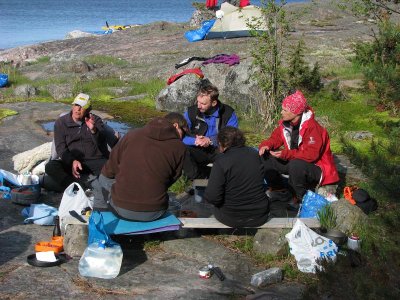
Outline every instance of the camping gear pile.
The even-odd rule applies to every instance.
[[[11,199],[12,202],[17,204],[28,205],[36,203],[39,199],[41,190],[39,183],[39,177],[31,174],[27,172],[23,174],[16,175],[10,172],[0,169],[0,189],[1,195],[3,199]]]
[[[216,13],[216,19],[204,21],[200,29],[188,31],[185,34],[186,39],[190,42],[199,41],[205,39],[226,39],[251,36],[250,30],[261,31],[267,31],[267,26],[263,19],[262,12],[260,8],[256,6],[250,5],[242,7],[237,7],[226,2],[224,2]]]
[[[378,205],[376,199],[370,197],[369,193],[367,191],[356,186],[346,186],[344,189],[344,197],[350,204],[355,205],[361,208],[365,214],[369,214],[370,212],[375,211],[378,207]]]

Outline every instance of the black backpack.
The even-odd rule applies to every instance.
[[[357,206],[361,208],[365,214],[369,214],[370,212],[375,211],[378,207],[378,205],[376,199],[370,197],[369,193],[366,190],[362,189],[357,189],[353,191],[352,196],[355,201]]]

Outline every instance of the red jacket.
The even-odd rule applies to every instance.
[[[282,120],[279,121],[279,125],[272,133],[269,139],[262,141],[259,147],[268,146],[270,150],[276,150],[283,146],[284,146],[280,158],[284,160],[300,159],[315,164],[321,168],[322,172],[320,181],[320,185],[325,185],[334,183],[340,180],[338,174],[334,161],[333,155],[330,148],[330,140],[326,129],[319,124],[315,119],[311,107],[309,110],[303,113],[299,131],[298,149],[289,149],[290,142],[285,135],[285,131],[290,137],[290,135]]]

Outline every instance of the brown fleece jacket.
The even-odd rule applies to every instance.
[[[168,199],[167,190],[181,175],[186,148],[179,138],[178,134],[174,126],[163,118],[156,118],[148,123],[145,127],[132,130],[126,134],[112,150],[109,159],[102,169],[102,174],[109,178],[115,178],[116,180],[112,187],[111,194],[114,204],[119,207],[129,210],[138,211],[158,211],[168,208]]]

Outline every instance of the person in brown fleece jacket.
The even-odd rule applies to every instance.
[[[92,184],[94,195],[94,210],[105,211],[111,211],[119,217],[123,219],[138,221],[151,221],[160,218],[168,209],[168,199],[167,189],[181,176],[186,150],[185,146],[181,141],[187,130],[187,123],[183,116],[177,113],[170,113],[162,118],[155,118],[142,128],[129,131],[117,144],[112,150],[108,161],[104,166],[98,179]]]

